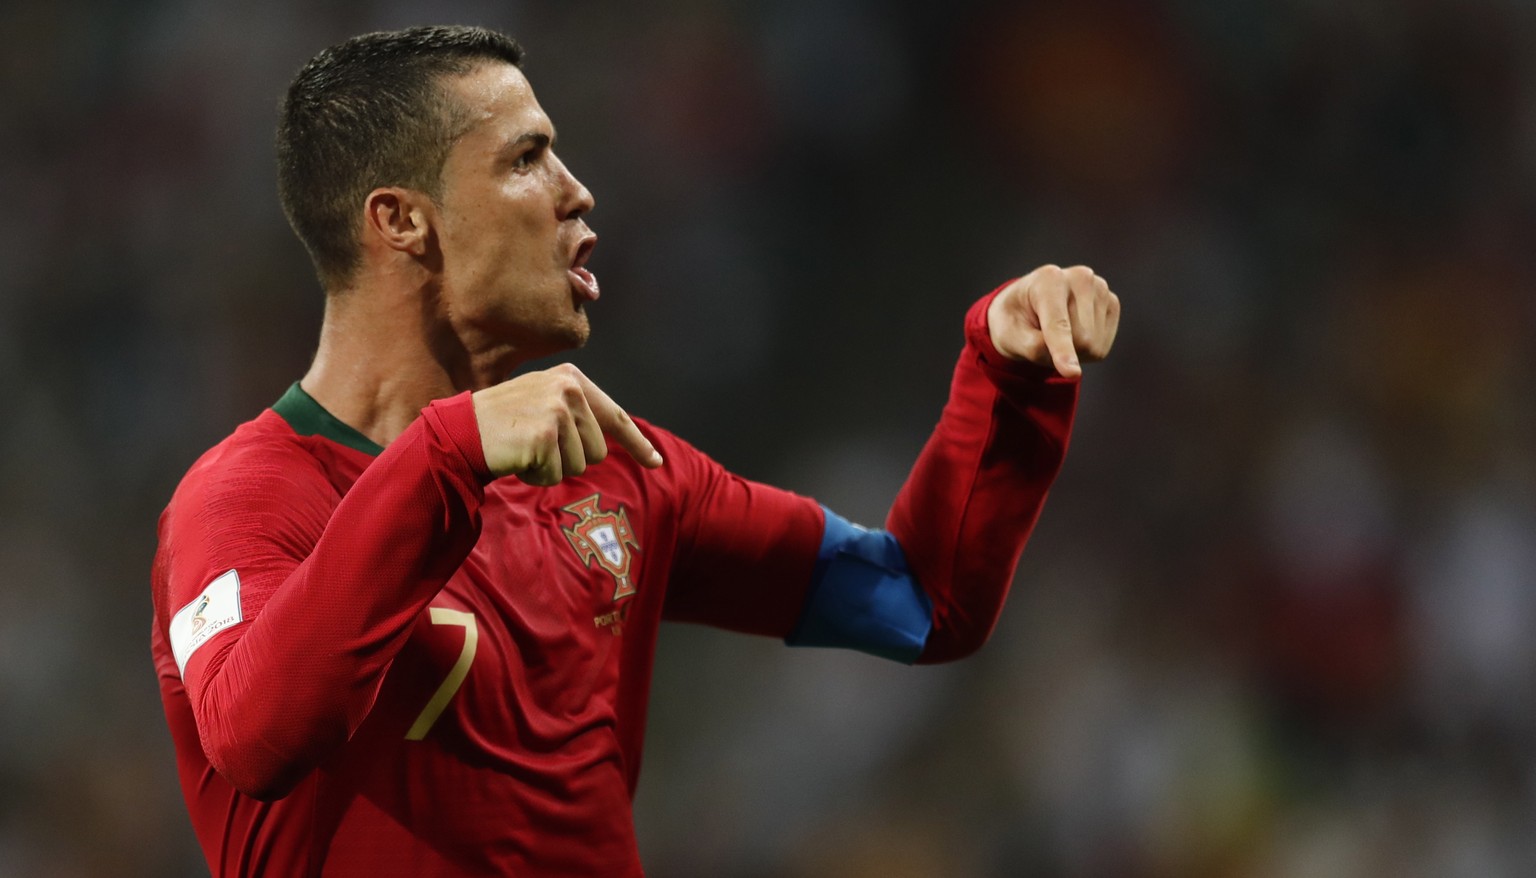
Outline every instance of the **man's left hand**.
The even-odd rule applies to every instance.
[[[1082,374],[1081,361],[1093,362],[1104,359],[1110,351],[1118,329],[1120,302],[1105,280],[1083,265],[1064,269],[1048,264],[1013,282],[994,298],[987,311],[988,327],[994,347],[1006,357],[1052,368],[1063,377],[1076,378]]]

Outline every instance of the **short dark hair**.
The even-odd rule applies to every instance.
[[[347,285],[359,262],[358,215],[367,193],[380,186],[402,186],[439,197],[442,168],[452,145],[469,125],[467,111],[442,87],[445,77],[471,73],[481,62],[504,62],[520,68],[524,51],[513,38],[485,28],[462,26],[429,26],[360,35],[320,52],[301,69],[290,85],[282,105],[277,140],[279,194],[286,217],[311,256],[323,285],[330,291]]]

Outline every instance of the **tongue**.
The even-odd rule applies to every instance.
[[[594,274],[583,267],[574,267],[569,270],[573,280],[573,285],[587,298],[594,301],[598,299],[600,294],[598,281]]]

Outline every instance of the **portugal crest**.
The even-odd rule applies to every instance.
[[[595,562],[615,578],[617,586],[612,599],[616,602],[636,594],[636,588],[631,578],[632,550],[639,547],[622,505],[617,512],[606,512],[599,508],[600,495],[595,494],[562,508],[579,519],[573,526],[561,529],[583,563],[590,568]]]

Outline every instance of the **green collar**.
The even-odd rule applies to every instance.
[[[345,446],[376,456],[382,452],[383,448],[352,427],[342,422],[325,409],[295,382],[272,407],[290,426],[298,434],[304,436],[318,435]]]

